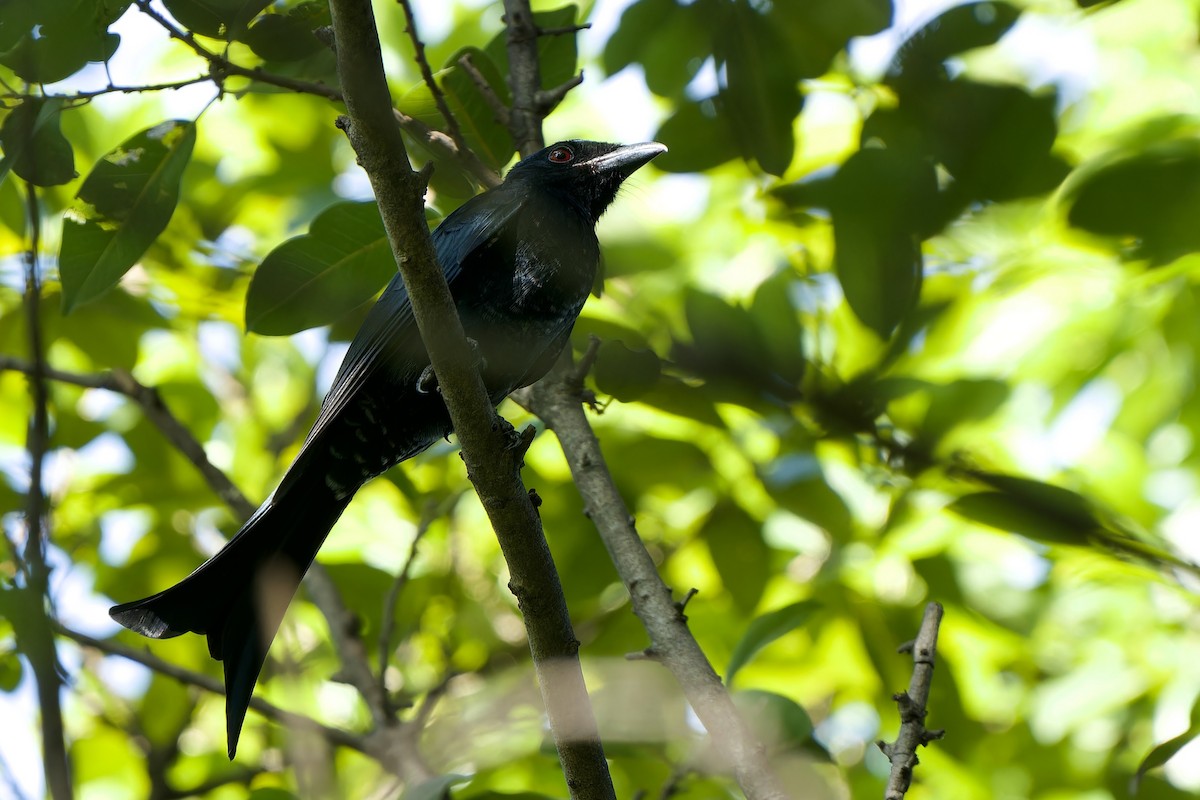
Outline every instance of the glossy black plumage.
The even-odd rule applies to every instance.
[[[332,526],[361,484],[452,432],[448,413],[438,393],[428,389],[428,362],[402,281],[397,276],[386,288],[353,341],[311,432],[278,488],[222,550],[178,584],[154,596],[114,607],[109,614],[127,628],[157,639],[193,632],[206,634],[211,655],[225,663],[229,755],[232,759],[255,682],[288,603]],[[467,335],[476,342],[484,381],[493,403],[544,375],[560,353],[593,284],[600,253],[593,227],[627,176],[666,149],[656,144],[623,146],[571,140],[554,145],[516,164],[502,185],[471,200],[448,216],[433,233],[433,243]]]

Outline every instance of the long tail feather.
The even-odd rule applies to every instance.
[[[229,758],[233,758],[255,683],[285,612],[302,579],[329,532],[348,503],[349,497],[339,498],[315,476],[289,481],[285,490],[268,500],[221,551],[176,585],[151,597],[113,607],[109,613],[119,624],[151,638],[170,638],[190,631],[206,635],[211,656],[224,662]]]

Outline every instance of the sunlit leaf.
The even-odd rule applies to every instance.
[[[1188,730],[1154,747],[1146,756],[1139,765],[1137,771],[1130,782],[1130,794],[1137,796],[1145,775],[1151,770],[1162,766],[1172,759],[1181,750],[1200,736],[1200,698],[1196,698],[1193,704],[1190,715],[1190,722]]]
[[[738,671],[749,662],[764,648],[781,637],[807,623],[813,614],[821,606],[811,601],[801,601],[759,616],[750,622],[734,649],[724,675],[725,685],[731,685]]]
[[[72,212],[65,218],[59,262],[63,286],[63,307],[66,312],[100,295],[118,281],[138,260],[166,227],[174,211],[179,195],[181,178],[192,152],[196,136],[195,124],[189,121],[175,120],[162,123],[135,135],[107,154],[95,165],[78,192]]]

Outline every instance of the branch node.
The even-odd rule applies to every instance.
[[[584,74],[581,70],[579,73],[558,86],[548,90],[540,90],[534,93],[534,100],[537,112],[543,116],[547,115],[557,107],[571,90],[581,84],[584,79]]]
[[[676,610],[682,615],[691,599],[697,595],[699,590],[694,587],[689,589],[685,596],[681,600],[674,603]]]

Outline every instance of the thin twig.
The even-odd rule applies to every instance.
[[[78,374],[45,367],[44,374],[46,378],[89,388],[103,389],[121,394],[135,401],[146,415],[164,435],[199,471],[211,489],[244,520],[255,512],[255,507],[221,470],[211,463],[201,444],[187,428],[169,410],[156,389],[140,383],[129,373],[123,370],[114,370],[108,373]],[[0,356],[0,371],[9,370],[32,374],[33,365],[16,358]]]
[[[885,792],[885,800],[902,800],[910,787],[915,766],[919,763],[916,749],[944,736],[944,730],[927,730],[924,724],[935,663],[938,632],[944,609],[939,603],[931,602],[926,607],[917,639],[902,646],[900,652],[912,652],[914,666],[908,690],[894,695],[901,719],[901,727],[895,743],[880,741],[876,744],[891,762],[891,769]]]
[[[26,508],[25,585],[21,591],[29,621],[22,632],[25,654],[30,661],[36,681],[41,723],[44,773],[50,796],[56,800],[69,800],[73,795],[69,758],[66,747],[60,695],[62,680],[54,640],[47,630],[53,619],[49,589],[49,570],[46,558],[48,531],[43,475],[44,459],[49,445],[48,394],[44,348],[41,325],[41,294],[38,255],[40,247],[41,215],[35,186],[28,184],[26,197],[31,239],[26,260],[25,310],[32,370],[28,374],[34,410],[28,431],[27,448],[30,461],[30,477]]]
[[[177,39],[210,64],[212,80],[223,90],[224,77],[231,75],[258,81],[300,93],[310,94],[336,101],[342,101],[341,91],[322,83],[304,81],[267,72],[259,68],[246,68],[230,61],[222,55],[212,52],[199,43],[192,32],[183,30],[152,8],[149,0],[134,0],[139,9],[166,30],[172,38]]]
[[[538,27],[538,35],[544,37],[564,35],[577,33],[592,28],[591,23],[581,23],[572,25],[553,27]]]
[[[441,87],[436,81],[426,55],[425,46],[419,35],[411,5],[409,0],[399,0],[406,19],[406,31],[414,47],[414,57],[424,82],[431,92],[434,102],[445,122],[447,133],[461,152],[468,149],[457,120],[448,105]]]
[[[409,553],[386,595],[383,608],[381,627],[379,635],[379,672],[378,676],[379,688],[385,704],[391,707],[386,684],[387,668],[391,660],[392,640],[395,624],[395,608],[399,597],[408,581],[420,542],[430,528],[435,517],[437,504],[431,499],[426,504],[412,542]]]
[[[82,645],[109,655],[117,656],[136,662],[158,673],[184,684],[194,686],[219,695],[225,695],[225,688],[219,679],[183,668],[162,659],[147,651],[138,650],[110,640],[98,639],[56,623],[54,627],[55,632]],[[344,746],[365,753],[369,752],[364,738],[343,730],[327,726],[308,717],[285,710],[266,701],[257,696],[252,696],[249,707],[286,727],[309,730],[319,733],[331,743]]]
[[[393,108],[393,115],[400,127],[411,137],[436,155],[458,161],[466,171],[477,179],[481,185],[487,188],[494,188],[502,182],[501,176],[481,161],[471,148],[460,149],[449,135],[431,127],[420,120],[409,116],[398,109]]]
[[[495,92],[485,76],[478,69],[471,58],[470,53],[464,53],[457,62],[474,84],[491,110],[497,123],[507,128],[510,124],[510,109]]]
[[[583,71],[550,90],[540,90],[535,93],[534,100],[538,112],[543,118],[551,112],[560,104],[570,90],[580,85],[584,79]]]
[[[116,93],[129,94],[149,92],[178,90],[190,86],[214,80],[213,75],[209,73],[192,78],[171,82],[134,86],[121,86],[110,84],[106,88],[89,91],[82,91],[69,94],[52,94],[38,95],[20,92],[6,92],[0,95],[0,100],[13,100],[22,101],[32,99],[58,99],[68,103],[79,101],[85,101],[99,96]]]

